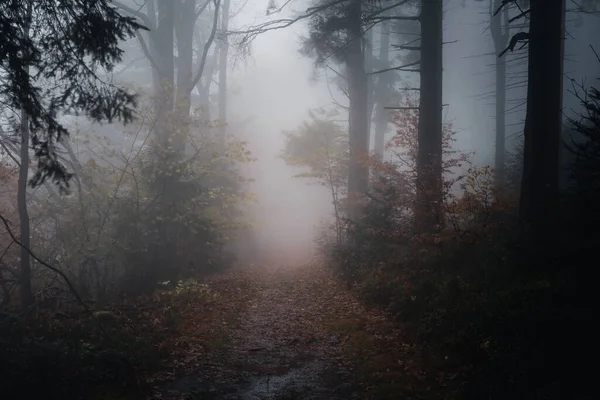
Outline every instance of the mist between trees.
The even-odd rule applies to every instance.
[[[168,380],[184,372],[226,382],[233,370],[235,350],[252,340],[259,315],[249,304],[271,301],[276,309],[287,278],[265,278],[267,266],[309,265],[319,271],[296,279],[292,293],[315,290],[330,273],[343,300],[353,296],[385,321],[360,332],[358,321],[334,334],[346,337],[338,356],[354,366],[345,378],[357,398],[484,398],[585,399],[593,381],[586,363],[591,319],[592,263],[599,237],[600,97],[595,79],[600,73],[597,0],[325,0],[248,2],[236,0],[6,0],[0,4],[0,136],[1,220],[4,232],[0,237],[0,376],[9,399],[45,390],[51,398],[161,398]],[[399,336],[389,352],[407,361],[360,355],[390,323]],[[351,311],[329,323],[321,306],[316,331],[338,328]],[[345,398],[323,384],[311,394],[317,398]],[[294,397],[284,389],[273,398],[309,398],[310,388]],[[274,324],[293,330],[281,309]],[[464,36],[466,21],[479,31],[478,37]],[[237,392],[214,389],[221,399],[250,392]]]

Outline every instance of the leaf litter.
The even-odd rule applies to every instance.
[[[355,294],[341,283],[320,262],[299,266],[273,265],[247,265],[208,277],[205,282],[217,294],[216,301],[185,314],[176,347],[162,371],[150,378],[154,387],[153,399],[221,399],[225,400],[292,399],[322,400],[406,398],[428,390],[428,378],[419,367],[418,349],[402,340],[403,334],[397,325],[391,324],[383,311],[363,305]]]

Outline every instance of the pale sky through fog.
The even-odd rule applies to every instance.
[[[307,180],[293,177],[298,170],[288,168],[278,156],[283,146],[284,138],[282,131],[294,129],[308,117],[308,111],[312,108],[329,105],[331,101],[324,82],[310,82],[313,71],[312,60],[300,55],[298,34],[305,30],[304,24],[260,35],[253,43],[251,56],[245,65],[239,64],[239,68],[233,75],[231,80],[238,92],[230,97],[231,117],[237,119],[252,117],[253,121],[245,130],[252,151],[259,160],[249,168],[256,181],[252,187],[259,199],[261,214],[260,242],[264,250],[279,252],[309,253],[316,228],[321,217],[329,217],[330,201],[326,191],[321,187],[309,185]],[[264,17],[267,1],[250,1],[247,15],[252,7],[257,14]],[[239,18],[238,25],[246,23]]]

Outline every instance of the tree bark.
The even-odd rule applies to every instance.
[[[442,74],[443,22],[443,0],[422,0],[420,20],[421,28],[420,94],[418,136],[417,171],[417,191],[415,213],[416,231],[426,233],[436,232],[443,223],[442,206],[443,197],[442,184]]]
[[[563,51],[564,20],[565,8],[564,0],[531,0],[529,43],[527,109],[524,137],[524,162],[521,186],[520,215],[526,229],[525,235],[526,241],[543,242],[551,238],[553,225],[558,209],[560,159],[559,160],[562,125]]]
[[[349,104],[349,153],[350,151],[348,186],[348,195],[349,199],[348,210],[349,218],[355,221],[360,218],[362,211],[360,203],[363,194],[367,193],[369,172],[364,159],[369,149],[369,132],[367,76],[365,72],[363,47],[361,41],[362,37],[361,14],[361,0],[353,0],[348,7],[348,40],[346,64],[348,82]]]

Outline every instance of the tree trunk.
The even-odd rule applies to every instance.
[[[212,116],[211,109],[210,92],[213,80],[213,76],[216,68],[219,56],[219,47],[216,47],[212,54],[207,61],[206,67],[202,77],[196,86],[198,91],[200,105],[202,109],[202,115],[205,120],[210,121]]]
[[[152,30],[156,30],[157,24],[157,18],[156,11],[155,0],[146,0],[146,7],[147,15],[151,25],[151,26],[146,27]],[[151,57],[156,60],[159,55],[155,36],[151,31],[146,33],[146,37],[149,44],[149,49]],[[153,86],[156,92],[156,88],[160,87],[160,75],[156,68],[152,67],[151,69],[152,73]]]
[[[383,160],[385,149],[385,134],[387,133],[389,121],[389,112],[384,107],[389,106],[390,96],[390,90],[392,71],[380,73],[377,82],[375,97],[376,105],[374,127],[374,151],[376,156],[381,160]],[[385,20],[380,23],[382,32],[381,33],[379,55],[379,62],[382,67],[389,65],[390,31],[390,24]]]
[[[415,210],[416,228],[418,232],[436,232],[443,223],[442,206],[443,197],[442,184],[442,84],[443,12],[443,0],[423,0],[420,15],[421,32],[420,89],[419,119],[418,128],[417,181],[417,202]]]
[[[509,28],[508,23],[508,7],[504,7],[502,14],[494,17],[493,14],[502,4],[502,0],[495,0],[492,8],[492,1],[490,7],[491,29],[492,37],[496,56],[495,103],[495,114],[496,118],[495,131],[495,162],[494,166],[495,176],[495,185],[498,189],[504,187],[505,177],[505,119],[506,97],[506,65],[504,57],[498,57],[501,52],[505,49],[508,43]]]
[[[226,132],[227,112],[227,68],[229,44],[228,38],[225,34],[228,29],[229,18],[230,0],[224,0],[221,19],[221,32],[223,33],[220,39],[219,52],[219,79],[218,116],[220,122],[219,131],[219,135],[224,142]]]
[[[21,108],[20,132],[21,136],[20,159],[18,183],[17,204],[19,216],[21,249],[20,250],[20,302],[23,309],[34,303],[34,297],[32,289],[32,283],[31,262],[29,253],[30,247],[30,222],[27,205],[27,189],[29,166],[29,156],[30,134],[29,117],[24,109]],[[25,40],[29,40],[32,14],[32,2],[27,2],[25,23],[23,27],[23,35]],[[26,78],[28,81],[30,77],[30,72],[29,65],[23,65]]]
[[[21,137],[20,160],[18,187],[18,207],[20,227],[21,254],[20,261],[20,299],[22,307],[24,308],[32,304],[34,299],[31,282],[31,273],[30,256],[26,249],[30,249],[30,223],[27,206],[27,186],[29,167],[29,146],[30,136],[28,116],[23,109],[21,112]]]
[[[176,16],[178,22],[175,26],[175,31],[177,42],[177,81],[175,107],[177,118],[178,132],[175,144],[177,151],[184,152],[189,130],[190,98],[192,88],[193,46],[194,28],[196,19],[195,14],[196,0],[185,0],[178,4]]]
[[[552,232],[552,223],[556,218],[559,190],[559,160],[562,125],[563,47],[565,0],[531,0],[528,72],[527,111],[524,135],[524,161],[520,205],[520,216],[526,228],[525,239],[539,243],[551,238]]]
[[[159,86],[155,88],[155,116],[157,119],[157,134],[162,145],[166,145],[171,132],[171,130],[167,120],[171,117],[173,109],[174,75],[174,57],[173,53],[174,47],[174,9],[172,0],[157,0],[158,12],[158,17],[156,33],[156,53],[155,58],[159,80],[158,79]]]
[[[146,278],[142,285],[143,290],[149,290],[153,288],[157,281],[166,277],[167,268],[175,262],[176,253],[175,248],[176,240],[172,232],[172,223],[173,213],[176,203],[176,179],[173,174],[180,156],[179,148],[173,141],[175,132],[174,125],[174,98],[174,3],[170,0],[157,0],[158,16],[156,35],[157,51],[156,63],[160,79],[160,86],[156,88],[156,137],[155,148],[157,152],[157,158],[155,187],[158,197],[159,212],[161,217],[157,222],[158,241],[154,251],[154,256],[152,264],[146,273]]]
[[[361,0],[353,0],[348,7],[348,23],[349,43],[347,47],[347,54],[346,65],[348,82],[349,104],[349,153],[350,151],[348,186],[348,195],[349,199],[348,214],[350,219],[356,221],[362,214],[360,203],[361,197],[368,191],[368,168],[363,158],[368,154],[369,146],[369,131],[367,78],[364,65],[364,56],[361,41],[362,36],[361,15]]]
[[[372,73],[374,70],[373,38],[373,29],[369,29],[366,34],[363,40],[363,48],[365,72],[367,75],[367,92],[368,96],[367,101],[367,110],[369,129],[370,131],[373,117],[373,112],[376,100],[375,93],[374,76]]]

